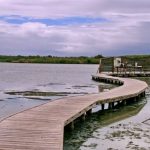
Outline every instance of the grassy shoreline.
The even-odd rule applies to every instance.
[[[0,62],[18,63],[33,63],[50,64],[98,64],[99,62],[99,58],[100,58],[103,56],[87,57],[83,56],[79,57],[63,57],[47,56],[4,56],[0,55]]]
[[[99,55],[91,57],[84,56],[76,57],[59,57],[48,55],[50,56],[22,56],[20,55],[16,56],[12,56],[0,55],[0,62],[18,63],[32,63],[55,64],[99,64],[99,59],[102,58],[108,58],[106,57],[101,56],[103,55]],[[145,66],[150,66],[150,55],[130,55],[126,56],[122,56],[122,58],[127,59],[127,60],[132,62],[137,61],[138,63],[139,64]],[[106,61],[107,61],[109,62],[110,61],[106,59]]]

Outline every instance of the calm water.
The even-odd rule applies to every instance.
[[[25,109],[47,102],[47,100],[52,100],[57,99],[64,96],[72,96],[84,94],[89,93],[95,93],[99,92],[98,85],[100,84],[91,80],[91,74],[96,73],[98,65],[73,65],[51,64],[16,64],[4,63],[0,63],[0,120],[5,117]],[[14,94],[5,94],[8,92],[14,92]],[[27,92],[33,92],[29,94],[24,94]],[[19,93],[16,94],[16,92],[22,92],[21,94]],[[52,96],[50,92],[54,92]]]

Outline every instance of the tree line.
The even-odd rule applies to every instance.
[[[99,63],[99,59],[104,57],[101,55],[99,55],[92,57],[81,56],[77,57],[60,57],[48,55],[49,56],[20,56],[22,55],[14,56],[8,56],[0,55],[0,62],[4,62],[17,63],[47,63],[58,64],[56,63],[61,64],[97,64]]]

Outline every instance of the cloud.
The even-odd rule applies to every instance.
[[[77,0],[49,0],[34,0],[30,1],[16,0],[0,0],[0,14],[5,15],[18,15],[18,14],[22,16],[36,17],[38,18],[42,17],[47,18],[66,17],[75,16],[91,16],[95,17],[96,16],[102,16],[103,14],[120,13],[134,14],[141,13],[149,13],[150,11],[149,6],[150,8],[150,1],[148,0],[121,0],[93,0],[92,1],[86,0],[81,0],[83,1]]]
[[[59,55],[68,56],[91,55],[103,54],[104,55],[116,55],[138,53],[149,53],[150,49],[149,39],[150,37],[150,1],[148,0],[126,0],[92,0],[94,1],[84,0],[81,1],[77,0],[43,0],[42,2],[39,0],[26,1],[20,0],[0,0],[0,46],[0,54],[12,54],[19,55],[17,54],[28,55]]]

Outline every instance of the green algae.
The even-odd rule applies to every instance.
[[[80,93],[76,92],[48,92],[34,91],[11,91],[9,92],[5,92],[5,94],[14,95],[31,96],[67,96],[73,94],[88,94],[85,92],[78,92]]]

